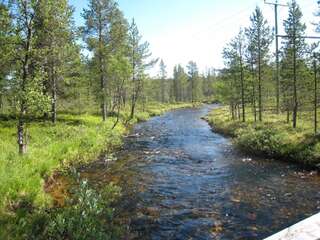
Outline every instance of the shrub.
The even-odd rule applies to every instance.
[[[120,188],[112,184],[107,185],[104,189],[98,191],[90,186],[87,180],[78,180],[78,183],[71,189],[70,196],[64,208],[46,209],[31,209],[28,205],[19,207],[19,211],[14,220],[16,224],[11,223],[11,232],[15,233],[10,235],[16,239],[63,240],[69,239],[82,240],[92,239],[97,240],[120,239],[122,231],[120,227],[114,223],[113,215],[114,210],[110,205],[120,197]]]

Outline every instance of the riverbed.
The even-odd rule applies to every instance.
[[[123,194],[123,199],[117,208],[118,217],[124,219],[123,224],[127,224],[130,232],[129,239],[165,239],[262,239],[311,215],[320,212],[320,176],[315,172],[306,170],[296,165],[278,161],[248,156],[238,151],[232,144],[232,140],[213,132],[209,125],[201,118],[208,114],[215,106],[211,104],[197,108],[183,109],[173,111],[164,115],[136,125],[126,139],[123,148],[113,156],[107,156],[82,170],[82,175],[102,185],[112,181],[121,186]]]

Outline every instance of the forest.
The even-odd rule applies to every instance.
[[[224,102],[229,104],[233,119],[238,118],[240,114],[242,121],[246,122],[246,108],[251,110],[247,110],[254,115],[255,121],[263,121],[263,112],[276,112],[274,113],[286,112],[287,116],[287,123],[292,122],[293,129],[297,127],[298,117],[301,112],[314,112],[317,108],[318,101],[317,96],[317,72],[319,57],[317,52],[318,42],[316,36],[306,36],[306,25],[302,20],[303,15],[299,6],[294,0],[289,6],[288,18],[284,22],[285,35],[275,35],[258,6],[250,18],[251,25],[244,29],[241,29],[237,36],[225,47],[223,51],[226,67],[219,77],[224,78],[220,83],[219,90]],[[277,44],[276,53],[271,52],[270,49],[275,39]],[[315,33],[319,30],[317,23],[314,23]],[[281,44],[279,49],[279,40]]]
[[[130,108],[130,114],[129,118],[133,118],[138,104],[144,105],[148,102],[196,102],[212,96],[212,85],[213,77],[209,72],[205,76],[200,75],[195,62],[190,61],[186,69],[179,65],[175,67],[173,80],[167,78],[166,66],[163,60],[159,61],[159,78],[151,79],[146,73],[147,69],[157,64],[159,59],[152,59],[148,42],[144,42],[133,18],[130,24],[114,1],[91,1],[82,14],[86,24],[78,29],[74,26],[72,6],[68,6],[68,1],[57,2],[25,1],[2,1],[1,6],[1,85],[0,105],[2,114],[16,117],[19,124],[17,129],[19,152],[23,154],[26,150],[26,125],[27,119],[41,118],[49,120],[54,124],[57,120],[58,112],[72,112],[81,114],[87,112],[101,113],[101,118],[105,121],[108,115],[118,114],[123,109]],[[88,51],[89,55],[82,54],[84,49]]]
[[[196,63],[192,61],[186,67],[179,65],[174,68],[173,78],[169,78],[164,61],[152,56],[148,42],[144,40],[134,19],[128,21],[115,0],[90,0],[87,7],[82,13],[85,25],[77,28],[74,21],[74,9],[67,0],[23,0],[11,1],[2,0],[0,4],[0,120],[0,176],[1,182],[0,195],[1,217],[9,228],[1,227],[0,239],[25,236],[11,227],[26,229],[32,232],[33,223],[26,223],[31,206],[36,208],[35,212],[41,211],[51,205],[49,181],[55,172],[68,172],[72,166],[97,159],[102,152],[110,152],[121,145],[123,136],[131,125],[138,121],[143,121],[170,109],[194,105],[205,99],[210,100],[213,96],[212,86],[214,77],[212,73],[200,74]],[[147,71],[152,67],[158,67],[158,77],[150,77]],[[12,218],[11,213],[18,211],[24,212]],[[14,231],[14,235],[10,235],[10,231]]]
[[[221,50],[225,67],[221,69],[210,68],[202,72],[195,61],[191,59],[186,66],[177,63],[171,73],[163,59],[152,55],[151,46],[140,31],[135,19],[127,19],[116,0],[88,0],[81,14],[84,25],[79,27],[75,21],[75,7],[67,0],[0,0],[0,235],[0,239],[137,239],[128,237],[129,220],[124,220],[117,207],[133,196],[122,189],[130,186],[132,177],[126,162],[116,161],[120,151],[129,147],[124,139],[140,137],[139,133],[130,134],[136,125],[162,115],[167,112],[184,111],[186,123],[176,116],[177,126],[167,131],[177,131],[190,126],[190,132],[181,132],[181,139],[174,139],[165,151],[175,146],[176,141],[182,141],[181,146],[197,139],[192,124],[197,123],[200,129],[203,123],[195,119],[187,125],[187,120],[199,115],[188,115],[190,111],[204,108],[207,116],[200,116],[211,125],[210,130],[205,128],[207,138],[211,140],[213,132],[232,137],[234,145],[245,153],[300,164],[313,170],[320,168],[319,115],[319,51],[320,9],[314,9],[314,35],[308,35],[301,8],[295,0],[284,6],[288,11],[287,19],[282,23],[285,35],[278,34],[278,23],[267,22],[261,9],[257,6],[250,17],[250,25],[240,29],[233,39]],[[90,171],[86,172],[95,161],[107,163],[116,162],[110,169],[115,172],[128,171],[119,176],[101,175],[109,181],[90,181]],[[142,150],[137,148],[126,158],[151,154],[144,144]],[[219,223],[210,227],[211,237],[223,232],[224,227]],[[142,210],[152,217],[160,215],[151,207]],[[251,236],[264,236],[279,228],[272,227],[259,235]],[[172,155],[164,156],[157,147],[154,152],[165,160]],[[230,203],[237,204],[242,202],[232,195]],[[150,73],[150,69],[157,69],[156,77]],[[188,149],[202,144],[195,141]],[[172,121],[163,115],[169,125]],[[211,153],[208,147],[201,151]],[[202,164],[202,160],[196,159],[196,164]],[[163,124],[158,126],[165,129],[167,125]],[[169,142],[172,135],[164,139]],[[175,195],[169,199],[180,199]],[[272,5],[278,7],[278,1]],[[248,215],[255,219],[256,215]]]
[[[320,58],[319,51],[319,24],[316,20],[319,16],[319,11],[314,11],[313,35],[307,34],[307,25],[303,21],[303,14],[299,5],[295,0],[286,5],[279,5],[288,9],[288,17],[283,21],[284,35],[277,33],[277,27],[272,29],[273,23],[269,24],[258,6],[250,17],[250,25],[240,31],[223,50],[223,55],[226,67],[220,73],[214,85],[216,97],[228,107],[219,110],[219,114],[215,115],[211,121],[220,131],[236,137],[240,146],[250,152],[266,154],[272,157],[288,159],[314,166],[319,164],[318,123],[319,115],[318,111],[319,105],[319,62]]]

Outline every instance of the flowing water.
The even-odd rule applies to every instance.
[[[295,165],[277,161],[255,158],[250,158],[238,152],[232,144],[231,140],[213,132],[205,121],[200,119],[215,107],[210,105],[199,108],[177,110],[137,125],[126,140],[123,149],[115,156],[118,160],[111,164],[107,161],[99,161],[83,170],[83,175],[102,184],[112,181],[122,186],[124,198],[121,204],[119,215],[126,220],[130,227],[131,239],[165,239],[262,239],[294,223],[320,211],[320,177],[314,172],[304,170]]]

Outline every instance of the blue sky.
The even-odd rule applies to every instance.
[[[246,27],[249,22],[249,18],[254,9],[257,5],[261,7],[272,28],[274,26],[273,7],[269,5],[265,5],[263,0],[154,0],[118,0],[121,9],[128,19],[135,18],[141,33],[146,41],[150,42],[150,47],[154,57],[162,58],[166,64],[170,76],[174,65],[179,63],[185,65],[191,60],[196,61],[201,72],[211,67],[219,68],[223,67],[223,61],[221,55],[222,50],[226,43],[239,31],[240,27]],[[308,26],[308,33],[314,35],[313,28],[311,22],[315,21],[313,14],[317,8],[316,0],[296,0],[303,10],[304,16],[304,20]],[[87,0],[69,0],[70,4],[76,8],[75,17],[77,25],[84,24],[80,14],[83,8],[87,7]],[[287,14],[287,8],[280,8],[279,13],[280,19],[279,24],[282,32],[282,20],[286,18]],[[150,72],[153,76],[158,72],[157,67]],[[286,3],[286,1],[278,1],[282,3]]]

